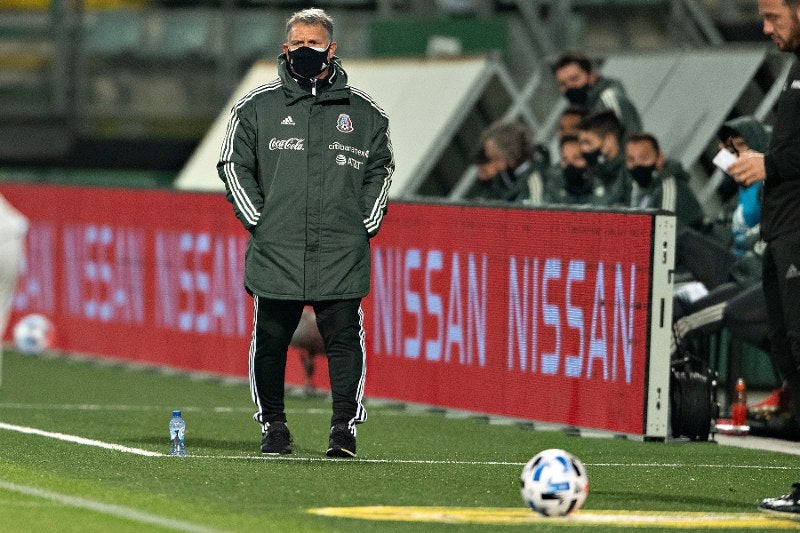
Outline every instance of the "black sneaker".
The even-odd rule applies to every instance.
[[[356,456],[356,441],[355,428],[350,429],[347,424],[336,424],[331,428],[329,440],[329,446],[326,455],[330,457],[343,457],[347,458]]]
[[[262,437],[261,450],[262,454],[288,454],[292,453],[292,437],[286,423],[281,421],[274,422],[265,424],[262,433]]]
[[[789,494],[773,498],[767,498],[761,501],[759,505],[759,510],[784,517],[800,520],[800,483],[793,483],[793,491]]]

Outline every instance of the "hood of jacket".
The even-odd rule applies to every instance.
[[[751,116],[741,116],[724,123],[719,136],[721,141],[726,141],[728,137],[732,134],[731,130],[739,134],[745,141],[751,149],[758,152],[765,153],[768,149],[771,133],[763,123]]]

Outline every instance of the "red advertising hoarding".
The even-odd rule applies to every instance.
[[[493,208],[392,202],[380,233],[372,242],[372,293],[363,302],[368,353],[367,395],[486,413],[643,435],[645,429],[654,219],[650,214]],[[27,264],[15,297],[12,323],[26,313],[42,312],[55,322],[58,349],[224,375],[246,376],[252,305],[242,287],[243,255],[247,236],[222,194],[18,185],[1,185],[0,192],[30,219]],[[301,384],[303,375],[297,357],[291,356],[287,380]],[[317,376],[321,385],[327,376],[323,366]]]
[[[369,371],[369,390],[381,397],[401,397],[411,401],[581,426],[602,427],[629,433],[642,433],[648,327],[651,217],[643,215],[401,204],[393,204],[378,239],[372,243],[373,279],[371,297],[364,303],[373,329],[369,331],[372,361]]]

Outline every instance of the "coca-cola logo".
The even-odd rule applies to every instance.
[[[272,138],[269,142],[269,150],[304,150],[304,139],[300,138],[296,138],[292,137],[294,138],[282,139]]]

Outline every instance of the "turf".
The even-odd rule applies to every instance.
[[[0,399],[0,423],[66,434],[166,454],[168,447],[167,425],[172,409],[182,409],[187,423],[188,458],[149,457],[0,429],[0,531],[172,531],[167,522],[147,523],[136,513],[192,523],[184,530],[263,531],[505,531],[523,526],[374,521],[320,516],[307,512],[311,508],[385,505],[521,508],[517,479],[523,463],[542,449],[556,447],[570,450],[587,464],[591,489],[584,510],[637,510],[671,512],[753,512],[761,497],[785,493],[800,468],[800,456],[700,443],[645,443],[627,439],[575,437],[563,431],[532,429],[528,426],[368,400],[369,421],[358,429],[358,460],[330,460],[325,457],[330,407],[327,398],[287,397],[287,413],[295,441],[295,452],[290,458],[264,459],[259,452],[260,437],[246,383],[206,379],[64,357],[32,357],[6,352]],[[135,514],[131,517],[90,509],[8,489],[11,484],[101,504],[119,506]],[[601,530],[589,527],[575,528],[556,522],[535,525],[537,531]],[[676,531],[672,529],[648,527],[646,531]],[[606,524],[602,531],[622,531]]]

